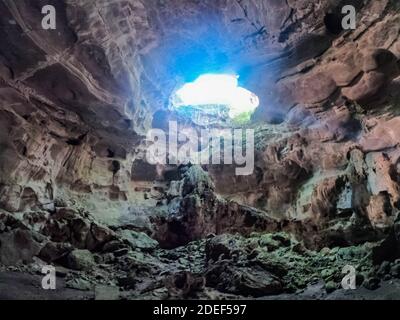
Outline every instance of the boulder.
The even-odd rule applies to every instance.
[[[93,256],[91,252],[87,250],[83,250],[77,249],[69,253],[67,257],[67,267],[76,270],[89,270],[93,268],[95,264],[95,261]]]
[[[43,245],[39,241],[38,237],[35,237],[35,233],[28,230],[15,229],[8,232],[0,233],[0,264],[7,265],[15,265],[19,263],[27,263],[31,262],[34,256],[38,255]]]
[[[151,238],[146,234],[142,232],[138,232],[130,230],[117,230],[117,235],[134,249],[140,249],[145,251],[149,251],[153,250],[158,247],[158,242],[155,240]]]
[[[49,263],[55,262],[56,261],[64,257],[70,253],[73,249],[72,245],[67,243],[60,243],[48,242],[41,250],[39,254],[39,257],[43,260]]]
[[[243,267],[232,265],[228,260],[215,264],[209,268],[206,274],[207,286],[213,287],[224,292],[239,294],[246,296],[258,297],[282,293],[283,289],[283,286],[281,282],[278,278],[267,271],[257,266],[251,267]]]

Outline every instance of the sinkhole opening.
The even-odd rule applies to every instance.
[[[229,119],[239,122],[245,122],[249,121],[252,114],[259,105],[259,98],[255,94],[239,85],[239,76],[232,74],[205,74],[200,76],[193,82],[186,83],[175,92],[172,99],[172,106],[178,110],[192,111],[193,114],[193,110],[203,115],[213,116],[214,120],[219,117],[223,120]]]

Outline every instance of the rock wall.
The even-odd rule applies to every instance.
[[[272,224],[283,223],[280,227],[298,233],[315,226],[315,234],[325,230],[329,241],[359,242],[378,237],[393,223],[399,208],[398,150],[400,23],[399,7],[396,1],[349,1],[357,7],[357,30],[342,31],[340,24],[342,1],[191,1],[10,1],[0,1],[0,115],[0,208],[14,214],[42,211],[52,212],[61,207],[83,208],[110,226],[133,224],[152,232],[155,224],[159,240],[176,245],[214,233],[230,231],[246,233],[240,213],[254,210]],[[182,193],[169,198],[172,181],[182,181],[177,168],[150,166],[143,161],[144,135],[161,111],[168,113],[169,98],[178,85],[205,72],[225,72],[233,70],[240,74],[243,83],[260,97],[261,105],[253,116],[257,147],[255,173],[247,177],[237,177],[229,166],[207,168],[215,186],[210,192],[209,203],[198,206],[189,203]],[[196,218],[184,225],[182,239],[177,240],[165,227],[165,214],[169,222],[174,197],[179,198],[178,216],[192,213]],[[43,4],[53,4],[57,10],[57,30],[43,30],[40,26],[42,16],[40,10]],[[216,219],[211,214],[234,211],[233,222],[218,231],[215,227]],[[192,233],[194,224],[201,226]]]

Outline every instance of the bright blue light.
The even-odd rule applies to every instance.
[[[177,106],[191,106],[214,105],[223,105],[228,107],[230,111],[229,114],[231,118],[245,112],[252,112],[259,106],[259,100],[257,96],[248,90],[238,86],[238,75],[216,74],[206,74],[197,78],[194,82],[185,84],[182,88],[177,91],[176,95],[178,99],[175,104]]]

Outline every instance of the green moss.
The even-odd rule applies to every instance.
[[[244,112],[236,116],[232,119],[232,123],[235,125],[240,126],[248,124],[250,122],[253,112]]]
[[[258,234],[254,233],[249,238],[245,240],[247,244],[252,244],[253,249],[256,238],[259,247],[254,251],[258,253],[256,260],[268,270],[273,273],[280,275],[286,290],[290,292],[305,288],[309,284],[316,280],[323,280],[327,283],[330,290],[334,290],[339,287],[343,277],[342,270],[345,265],[352,265],[359,271],[372,270],[373,266],[370,257],[370,245],[368,244],[343,248],[325,248],[319,252],[306,249],[302,243],[296,240],[291,236],[285,233]]]
[[[330,281],[326,283],[325,288],[328,293],[335,291],[338,287],[338,284],[333,281]]]

